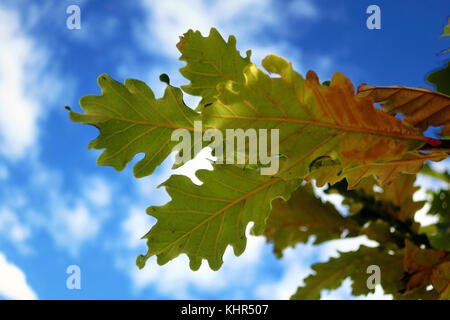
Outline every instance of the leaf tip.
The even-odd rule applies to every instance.
[[[139,269],[143,269],[146,263],[146,256],[145,256],[141,254],[141,255],[138,256],[136,260],[136,265],[137,265]]]
[[[354,95],[355,90],[354,87],[354,86],[347,76],[340,72],[335,72],[332,77],[331,83],[331,87],[332,86],[340,87],[347,91],[352,93]]]
[[[365,91],[369,86],[365,83],[360,84],[357,88],[357,92],[358,94],[362,92],[363,91]]]
[[[179,42],[176,45],[176,46],[181,53],[184,50],[185,46],[185,37],[181,36],[178,38],[180,38]]]
[[[101,74],[98,78],[97,80],[99,85],[102,86],[102,84],[109,80],[113,80],[112,79],[109,75],[105,73],[106,74]]]
[[[201,265],[202,259],[199,258],[189,257],[190,260],[189,265],[191,270],[194,271],[198,271]]]
[[[289,64],[286,60],[276,55],[272,54],[270,54],[264,58],[262,62],[262,66],[269,72],[274,73],[281,74],[282,70]]]
[[[311,82],[315,84],[319,84],[319,79],[317,75],[314,71],[310,70],[309,70],[306,75],[306,80],[309,82]]]
[[[251,50],[247,50],[246,53],[246,57],[244,57],[250,61],[250,59],[252,51]]]

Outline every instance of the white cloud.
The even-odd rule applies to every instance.
[[[125,246],[131,249],[139,248],[143,243],[141,237],[145,235],[150,229],[152,225],[152,221],[151,216],[147,215],[144,208],[132,207],[128,216],[122,224],[122,230],[124,234],[124,240]]]
[[[147,28],[154,37],[152,41],[145,41],[151,50],[158,52],[162,52],[169,57],[179,57],[175,45],[179,41],[179,37],[189,29],[199,30],[204,34],[208,34],[211,27],[220,28],[222,32],[236,31],[245,26],[245,33],[251,32],[255,30],[257,26],[265,21],[273,19],[273,15],[267,15],[269,7],[270,1],[265,0],[261,1],[257,0],[243,0],[217,1],[211,2],[199,0],[187,1],[166,1],[162,2],[146,1],[141,1],[143,8],[148,11]],[[139,30],[139,34],[146,35],[150,34]]]
[[[16,13],[7,11],[0,8],[0,21],[2,21],[2,27],[0,31],[0,46],[3,50],[0,53],[0,130],[1,146],[0,150],[6,157],[15,158],[21,157],[34,141],[37,134],[37,121],[39,114],[39,107],[33,99],[27,95],[26,81],[27,71],[26,65],[29,60],[33,60],[33,45],[32,41],[21,34],[20,29],[20,20]]]
[[[162,266],[157,265],[155,256],[149,259],[144,269],[139,270],[135,264],[135,256],[128,256],[132,251],[127,251],[127,257],[118,260],[118,265],[127,272],[131,279],[135,290],[139,292],[146,288],[156,290],[158,294],[169,298],[182,299],[198,299],[197,291],[204,295],[215,295],[219,297],[236,298],[245,298],[240,290],[251,289],[258,278],[258,267],[263,259],[264,247],[264,238],[251,236],[249,232],[251,225],[247,229],[247,246],[245,252],[239,257],[235,256],[231,247],[227,248],[224,255],[224,263],[220,271],[212,271],[204,260],[198,272],[190,270],[187,255],[182,255]],[[133,208],[129,216],[122,225],[123,230],[126,241],[124,246],[128,248],[137,248],[141,254],[145,249],[145,241],[141,240],[138,242],[134,239],[138,239],[149,230],[151,224],[149,219],[143,219],[144,212],[136,210],[138,208]],[[142,222],[146,227],[138,226]]]
[[[163,266],[157,265],[155,258],[151,258],[144,269],[138,270],[134,263],[128,266],[133,283],[137,290],[147,287],[155,288],[159,293],[168,297],[179,299],[194,299],[198,298],[195,293],[196,290],[201,290],[202,294],[222,294],[219,296],[230,298],[239,298],[237,295],[240,289],[251,289],[259,276],[257,267],[261,263],[264,244],[264,239],[260,237],[249,236],[246,251],[239,257],[235,257],[231,247],[227,249],[224,255],[224,264],[219,271],[212,271],[204,260],[198,271],[193,271],[189,269],[189,262],[186,255],[180,256]],[[230,293],[231,297],[223,293]]]
[[[450,171],[450,160],[448,157],[447,159],[437,162],[430,162],[430,166],[435,170],[440,172],[449,171]]]
[[[269,54],[273,53],[284,57],[294,63],[294,68],[300,72],[306,71],[301,64],[301,49],[297,46],[293,46],[281,36],[286,30],[279,28],[280,21],[284,19],[290,14],[305,19],[315,19],[320,15],[316,6],[310,0],[301,0],[293,1],[287,8],[272,0],[244,0],[210,1],[201,0],[185,1],[167,1],[159,2],[142,0],[141,4],[147,17],[143,24],[135,24],[135,34],[138,42],[150,51],[173,60],[179,58],[179,53],[175,45],[179,40],[179,36],[183,35],[189,29],[198,30],[205,36],[209,34],[210,28],[216,27],[225,39],[232,34],[237,38],[238,49],[244,54],[248,49],[252,49],[252,61],[260,66],[261,60]],[[165,72],[171,76],[172,83],[178,85],[178,81],[185,81],[177,71],[179,67],[179,61],[177,65],[173,63],[166,67]],[[155,80],[161,72],[161,67],[155,67],[156,71],[151,69],[148,80]],[[280,33],[279,37],[270,37],[264,33],[264,28]],[[120,74],[126,74],[127,67],[123,65],[119,67]],[[325,61],[323,56],[321,62],[324,66],[329,67],[329,61]]]
[[[140,2],[148,15],[146,26],[152,35],[152,41],[144,40],[148,47],[157,52],[162,52],[170,57],[179,57],[175,46],[180,36],[189,29],[201,31],[204,35],[208,34],[211,27],[219,28],[222,34],[234,34],[242,43],[247,41],[257,34],[261,34],[261,30],[265,27],[278,27],[280,20],[284,18],[287,13],[304,18],[315,18],[319,16],[319,12],[316,6],[310,0],[299,0],[291,2],[288,7],[284,6],[277,6],[276,1],[266,0],[238,0],[216,1],[193,0],[188,2],[184,1],[173,1],[157,2],[144,0]],[[137,29],[138,35],[148,36],[148,32],[142,32],[142,29]],[[251,42],[255,45],[255,39]]]
[[[295,248],[287,248],[284,253],[281,263],[283,270],[281,277],[275,280],[265,281],[260,285],[256,287],[255,292],[257,297],[263,299],[278,299],[285,300],[290,298],[296,291],[297,287],[303,285],[303,279],[307,277],[311,272],[310,266],[311,256],[314,250],[313,246],[309,245],[300,245]]]
[[[45,76],[42,72],[47,65],[48,56],[44,49],[38,46],[34,40],[25,34],[21,18],[16,11],[4,9],[0,5],[0,21],[2,21],[2,27],[0,31],[0,76],[0,153],[12,160],[18,159],[26,155],[34,146],[39,134],[38,121],[43,115],[41,104],[45,99],[51,99],[57,93],[59,87],[52,77],[47,68]]]
[[[71,188],[67,187],[68,183],[62,171],[53,169],[42,164],[38,158],[33,158],[26,170],[29,178],[23,181],[21,185],[15,189],[8,190],[6,194],[8,198],[4,200],[10,210],[19,211],[23,214],[22,224],[29,230],[35,231],[39,230],[49,234],[58,248],[66,249],[70,255],[76,256],[85,244],[95,239],[101,230],[102,224],[109,216],[109,205],[113,202],[117,206],[122,197],[113,197],[112,194],[115,184],[103,178],[95,176],[87,178],[82,178],[72,183]]]
[[[81,246],[87,241],[96,237],[100,229],[100,222],[99,218],[92,215],[86,205],[80,202],[73,207],[71,207],[59,204],[53,208],[52,216],[52,220],[44,222],[53,236],[56,244],[59,246],[67,248],[72,255],[78,255]]]
[[[77,256],[84,244],[91,240],[95,239],[101,230],[102,223],[107,216],[102,212],[103,208],[98,206],[106,203],[108,199],[108,192],[97,186],[103,183],[107,184],[105,181],[98,183],[95,177],[90,180],[84,180],[80,182],[79,193],[67,192],[64,188],[64,181],[62,172],[53,170],[41,165],[35,163],[32,176],[27,191],[33,197],[37,197],[41,200],[39,205],[35,207],[27,207],[25,211],[27,212],[27,221],[31,228],[36,229],[41,229],[48,233],[53,239],[56,247],[67,249],[70,255]],[[85,189],[90,183],[93,187],[93,194],[98,196],[91,199],[92,195],[88,195]]]
[[[22,300],[35,300],[38,298],[37,295],[29,285],[27,282],[26,277],[23,271],[15,265],[7,261],[5,256],[0,251],[0,295],[7,299]]]
[[[93,204],[101,207],[109,205],[111,201],[112,192],[111,189],[111,184],[106,182],[105,180],[99,177],[93,177],[84,181],[84,196]]]
[[[25,245],[25,241],[30,237],[31,233],[31,229],[25,224],[20,221],[17,215],[13,212],[6,208],[0,208],[0,232],[1,236],[11,241],[22,250],[27,250],[27,246]]]

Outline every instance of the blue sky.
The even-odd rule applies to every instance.
[[[336,70],[345,73],[356,86],[360,84],[429,87],[424,80],[427,73],[443,65],[446,57],[436,55],[450,45],[448,40],[439,37],[450,13],[450,3],[446,1],[359,1],[303,0],[151,1],[16,1],[0,2],[0,157],[0,298],[11,299],[269,299],[288,298],[310,272],[309,265],[336,255],[336,250],[355,250],[360,243],[375,244],[363,238],[337,241],[317,247],[302,245],[287,250],[282,260],[277,260],[263,238],[250,237],[245,254],[237,258],[227,249],[222,270],[213,273],[204,263],[198,272],[189,271],[187,258],[183,255],[161,268],[151,259],[143,271],[134,266],[137,255],[146,252],[145,241],[140,239],[155,221],[144,213],[147,206],[166,203],[169,199],[164,190],[155,188],[170,175],[171,159],[167,160],[152,176],[137,180],[132,177],[131,164],[119,174],[109,167],[95,166],[99,151],[87,150],[87,143],[98,135],[95,128],[72,123],[62,105],[68,105],[79,111],[78,99],[84,95],[100,93],[96,78],[106,72],[119,82],[132,77],[146,81],[160,97],[164,86],[158,79],[160,73],[168,73],[174,86],[188,83],[177,71],[182,65],[175,46],[179,36],[190,28],[200,30],[205,36],[211,27],[216,27],[224,37],[235,34],[241,52],[252,49],[252,61],[259,64],[265,55],[275,53],[292,61],[295,69],[303,74],[310,69],[317,71],[321,80],[328,80]],[[381,30],[366,29],[366,7],[375,3],[381,7]],[[79,5],[81,12],[81,30],[68,30],[66,8],[73,4]],[[68,290],[66,268],[77,264],[81,270],[81,290]],[[325,298],[350,298],[350,283],[346,281],[337,292],[325,292]],[[449,187],[433,183],[420,176],[417,183],[423,187],[416,198],[426,197],[425,188]],[[200,160],[181,171],[192,176],[193,168],[205,166],[205,161]],[[379,289],[368,298],[388,298]],[[195,107],[197,97],[185,97],[188,105]],[[423,211],[417,216],[424,222],[432,221]],[[449,161],[435,165],[439,169],[449,168]],[[339,197],[322,197],[339,204]]]

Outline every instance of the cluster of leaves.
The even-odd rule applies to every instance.
[[[449,193],[445,190],[435,194],[430,213],[440,217],[435,225],[423,227],[413,220],[415,214],[425,203],[413,201],[415,174],[419,172],[427,161],[439,161],[449,157],[448,140],[429,138],[423,134],[431,126],[442,126],[442,137],[450,134],[449,68],[430,74],[429,79],[439,92],[420,88],[360,86],[357,93],[349,79],[339,72],[335,73],[330,81],[321,84],[316,74],[310,70],[304,78],[283,58],[271,54],[262,61],[265,72],[250,61],[250,50],[243,58],[237,50],[235,37],[230,36],[227,43],[214,28],[207,37],[191,30],[184,34],[177,46],[186,65],[179,71],[191,82],[180,89],[170,85],[167,76],[161,77],[167,84],[163,97],[157,99],[146,83],[128,78],[123,85],[102,74],[98,81],[103,94],[84,96],[79,102],[85,113],[70,112],[70,118],[76,122],[93,125],[100,130],[100,135],[89,144],[89,148],[105,149],[96,162],[122,171],[138,152],[146,155],[133,168],[135,177],[149,176],[172,151],[177,142],[171,140],[172,130],[180,128],[195,132],[194,121],[202,120],[202,131],[213,128],[223,131],[236,128],[279,129],[280,146],[279,151],[280,169],[275,175],[261,175],[259,166],[245,167],[228,164],[213,164],[214,171],[199,170],[196,175],[204,184],[196,185],[185,176],[173,175],[163,184],[172,199],[166,205],[148,207],[147,213],[157,218],[157,222],[146,235],[149,251],[136,260],[141,269],[149,257],[156,256],[159,264],[163,264],[183,253],[188,256],[192,270],[198,269],[205,258],[214,271],[221,267],[223,254],[229,244],[239,256],[246,248],[246,226],[252,221],[254,235],[264,235],[274,246],[275,253],[280,257],[285,248],[314,239],[315,244],[330,240],[366,235],[380,244],[374,248],[361,246],[358,251],[343,253],[327,262],[314,265],[315,274],[308,277],[292,298],[303,299],[318,299],[322,289],[336,289],[347,276],[353,280],[353,294],[358,295],[371,293],[366,285],[367,265],[377,265],[382,269],[381,286],[397,299],[450,297]],[[350,213],[344,216],[331,203],[324,203],[315,194],[312,179],[319,187],[329,183],[328,192],[336,192],[342,195]],[[183,92],[202,98],[195,111],[183,103]],[[437,173],[427,166],[427,174],[449,179],[448,175]],[[380,103],[382,109],[376,108],[374,102]]]

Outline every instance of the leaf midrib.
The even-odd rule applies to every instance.
[[[276,117],[260,117],[242,116],[234,115],[236,116],[218,115],[208,115],[211,117],[226,119],[240,119],[244,120],[265,121],[271,121],[282,122],[295,123],[308,124],[314,126],[324,127],[346,131],[356,133],[363,133],[381,136],[394,137],[394,138],[427,142],[428,138],[424,136],[405,134],[397,132],[391,132],[380,130],[366,128],[347,126],[336,124],[317,121],[294,118],[290,118],[286,117],[282,118]]]

